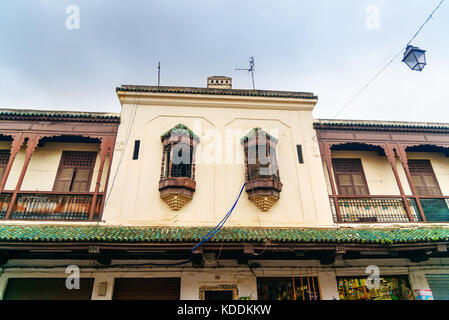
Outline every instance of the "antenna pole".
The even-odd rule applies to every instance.
[[[253,88],[255,91],[255,85],[254,74],[255,66],[254,57],[252,56],[249,61],[250,62],[250,66],[249,71],[251,72]]]
[[[158,64],[158,86],[160,86],[160,61]]]
[[[252,80],[253,90],[255,90],[255,81],[254,77],[255,65],[255,60],[253,56],[251,56],[249,60],[249,68],[245,69],[246,68],[235,68],[236,71],[246,71],[251,73]]]

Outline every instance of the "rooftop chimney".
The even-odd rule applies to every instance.
[[[221,76],[212,76],[207,78],[207,88],[227,89],[232,89],[232,79],[231,77]]]

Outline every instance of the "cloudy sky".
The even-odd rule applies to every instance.
[[[121,111],[114,87],[123,84],[157,84],[157,62],[162,62],[161,85],[205,87],[207,75],[225,75],[233,77],[234,88],[250,88],[249,73],[234,70],[237,66],[246,67],[249,56],[254,56],[256,63],[256,88],[261,89],[312,91],[320,97],[314,113],[315,118],[331,118],[396,54],[402,49],[441,0],[281,0],[277,1],[253,0],[155,0],[151,1],[137,0],[0,0],[0,108],[32,108],[56,110]],[[449,43],[448,39],[449,19],[449,2],[445,3],[412,44],[427,50],[428,65],[422,73],[412,71],[398,59],[341,114],[338,118],[449,122]],[[65,11],[73,4],[79,9],[79,30],[74,19],[75,10]]]

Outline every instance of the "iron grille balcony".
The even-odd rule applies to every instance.
[[[0,219],[4,219],[6,215],[8,208],[9,205],[11,201],[12,195],[12,193],[1,193],[0,196]]]
[[[18,195],[11,213],[10,219],[19,220],[71,220],[88,221],[94,196],[94,193],[67,193],[45,192],[21,192]],[[2,193],[0,197],[0,218],[4,219],[12,197],[12,193]],[[100,216],[100,211],[103,195],[98,193],[96,201],[93,220],[98,220]]]
[[[449,198],[442,198],[420,198],[420,202],[425,216],[428,222],[449,222]]]
[[[399,196],[337,196],[339,210],[341,217],[341,223],[392,223],[415,222],[421,222],[424,220],[420,217],[417,199],[413,197],[408,197],[407,200],[412,216],[413,221],[410,221],[403,198]],[[426,220],[426,222],[449,222],[449,197],[442,197],[438,198],[419,198]],[[334,197],[330,196],[330,200],[333,217],[335,222],[338,223],[337,209]]]

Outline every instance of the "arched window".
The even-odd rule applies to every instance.
[[[162,199],[174,210],[179,210],[191,200],[196,187],[195,176],[195,156],[196,146],[199,142],[199,138],[186,126],[182,124],[179,124],[162,135],[161,140],[163,144],[163,152],[159,185],[159,189]]]

